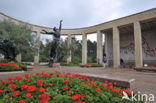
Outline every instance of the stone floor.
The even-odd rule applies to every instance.
[[[52,68],[45,66],[37,66],[39,67],[34,67],[33,71],[25,72],[26,73],[32,73],[41,72],[43,70],[47,72],[53,72],[57,70],[61,71],[59,72],[81,73],[87,73],[99,75],[106,76],[110,76],[115,78],[128,79],[135,79],[135,81],[131,87],[130,90],[138,92],[139,90],[140,92],[140,93],[153,94],[155,95],[155,100],[156,98],[156,73],[152,72],[139,72],[132,69],[124,68],[120,69],[106,68],[89,68],[73,67],[66,67]],[[5,80],[9,77],[11,76],[13,77],[18,75],[22,75],[24,73],[20,73],[21,72],[17,73],[8,73],[10,74],[4,73],[0,73],[0,80]]]

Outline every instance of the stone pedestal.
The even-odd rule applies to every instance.
[[[53,67],[56,68],[60,67],[60,63],[49,63],[49,67]]]

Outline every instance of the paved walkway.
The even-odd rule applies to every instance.
[[[135,81],[133,85],[131,86],[130,90],[138,92],[139,91],[141,92],[139,93],[154,94],[155,96],[155,100],[156,98],[156,73],[152,72],[139,72],[132,69],[127,69],[123,68],[121,69],[105,68],[89,68],[73,67],[64,67],[56,68],[52,68],[45,66],[40,66],[38,67],[34,67],[33,71],[29,72],[25,72],[28,73],[32,73],[41,72],[43,70],[47,72],[53,72],[57,70],[61,71],[59,72],[64,72],[69,73],[67,72],[74,73],[87,73],[99,75],[106,76],[110,76],[115,78],[128,79],[135,79]],[[0,73],[0,80],[6,80],[8,77],[13,76],[13,77],[18,75],[22,75],[24,73],[14,73],[4,74]]]

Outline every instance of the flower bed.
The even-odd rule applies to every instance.
[[[15,63],[17,64],[11,63],[0,63],[0,72],[13,71],[18,71],[22,70],[20,64]]]
[[[0,103],[136,103],[126,100],[121,100],[122,96],[122,91],[125,91],[130,97],[131,93],[131,92],[127,91],[124,89],[120,89],[112,86],[112,83],[110,83],[106,81],[103,83],[91,81],[90,79],[85,76],[82,76],[78,74],[69,75],[71,74],[69,73],[63,75],[59,72],[57,71],[54,73],[43,73],[45,72],[40,73],[36,73],[36,75],[32,75],[24,74],[25,77],[18,76],[14,78],[10,77],[8,81],[1,81],[0,84]]]

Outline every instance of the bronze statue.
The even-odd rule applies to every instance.
[[[58,30],[55,26],[53,29],[54,32],[48,32],[45,30],[41,30],[43,31],[47,34],[51,34],[54,35],[54,39],[51,46],[50,57],[50,61],[48,62],[52,63],[57,62],[57,51],[56,50],[59,44],[60,40],[61,33],[62,25],[63,20],[60,20],[60,25]]]

